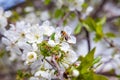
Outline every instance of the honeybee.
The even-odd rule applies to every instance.
[[[67,41],[69,38],[68,34],[64,31],[61,31],[61,34],[63,38]]]

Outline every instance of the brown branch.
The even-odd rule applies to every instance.
[[[110,77],[117,77],[119,76],[114,73],[106,72],[97,72],[97,74],[98,74]]]
[[[107,2],[109,0],[102,0],[101,4],[99,6],[93,14],[92,17],[95,18],[97,17],[99,12],[102,11],[102,10],[104,6]]]
[[[88,52],[89,52],[91,48],[90,39],[90,35],[88,30],[84,27],[83,26],[83,30],[84,30],[86,34],[86,38],[88,46]],[[79,21],[81,22],[81,15],[80,17],[81,13],[77,11],[75,11],[76,15],[77,16]]]
[[[66,12],[68,13],[64,13],[66,14],[58,21],[56,25],[57,27],[61,25],[59,24],[62,24],[65,20],[71,13],[72,12]]]
[[[91,47],[90,39],[90,35],[88,31],[84,26],[83,28],[86,34],[86,38],[88,46],[88,51],[90,51]]]
[[[103,39],[108,43],[110,47],[115,47],[115,44],[114,46],[113,41],[110,41],[106,38]]]
[[[116,16],[113,16],[107,19],[106,22],[109,22],[116,19],[120,18],[120,15]]]
[[[57,69],[58,73],[58,77],[60,80],[64,80],[62,71],[61,70],[58,64],[55,59],[55,55],[52,55],[52,61],[51,61]]]

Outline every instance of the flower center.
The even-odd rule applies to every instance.
[[[29,59],[33,59],[35,57],[33,55],[29,55],[28,57]]]

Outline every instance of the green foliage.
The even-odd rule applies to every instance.
[[[44,4],[47,5],[52,1],[50,0],[44,0]]]
[[[6,52],[4,49],[2,50],[0,50],[0,58],[2,58]]]
[[[43,41],[42,43],[38,44],[39,50],[40,48],[40,53],[44,56],[50,56],[52,54],[50,52],[51,48],[52,47],[48,46],[47,41]]]
[[[24,80],[28,79],[31,75],[31,74],[25,71],[19,70],[17,72],[16,80]]]
[[[106,17],[100,18],[95,20],[90,17],[86,18],[86,19],[82,21],[84,27],[86,27],[86,28],[89,32],[93,31],[91,32],[95,32],[95,34],[94,41],[97,42],[100,40],[104,37],[105,37],[105,33],[104,35],[103,30],[102,28],[106,21]]]
[[[56,11],[55,9],[54,16],[55,18],[59,18],[63,16],[64,15],[64,11],[61,9],[57,9]]]
[[[95,58],[93,62],[93,65],[97,63],[101,60],[101,56],[99,56]]]
[[[81,22],[83,22],[83,26],[86,27],[87,30],[90,31],[96,31],[96,25],[97,27],[96,22],[91,18],[90,17],[86,18],[86,19]]]
[[[105,34],[107,36],[105,37],[111,38],[115,38],[117,36],[113,33],[109,32]]]
[[[91,67],[92,67],[94,59],[94,56],[95,48],[87,54],[82,60],[80,66],[77,68],[80,70],[80,74],[83,74],[88,72],[90,68]]]
[[[105,24],[106,22],[106,17],[102,17],[104,18],[100,18],[95,21],[97,21],[97,25],[101,25],[101,26]]]
[[[10,18],[11,23],[12,22],[16,22],[20,17],[20,16],[16,11],[12,11],[12,16]]]
[[[57,54],[61,51],[62,52],[60,49],[60,46],[58,45],[54,45],[56,46],[52,47],[46,42],[48,41],[43,41],[42,43],[38,44],[38,47],[40,51],[40,55],[41,53],[44,57],[49,56],[51,56],[53,54]]]
[[[51,40],[54,40],[55,38],[55,33],[53,33],[50,37]]]
[[[74,31],[75,36],[76,35],[80,33],[81,31],[82,26],[81,23],[78,23]]]
[[[100,62],[98,61],[102,58],[99,57],[94,59],[95,48],[93,49],[83,58],[82,58],[80,66],[76,69],[78,69],[80,74],[77,78],[73,78],[73,80],[109,80],[107,78],[101,75],[95,73],[92,68],[95,63]],[[79,58],[78,60],[80,60]]]
[[[88,6],[88,4],[87,3],[84,3],[83,2],[82,7],[86,9]]]

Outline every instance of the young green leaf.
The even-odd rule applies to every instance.
[[[108,38],[115,38],[117,36],[113,33],[109,32],[105,34]]]
[[[61,9],[57,9],[54,14],[55,19],[56,18],[60,18],[62,15],[63,17],[64,11]]]
[[[78,23],[78,24],[75,29],[74,32],[75,35],[79,34],[81,31],[82,26],[81,23]]]
[[[50,0],[44,0],[44,4],[47,5],[52,1]]]
[[[50,37],[51,40],[54,40],[55,38],[55,33],[53,33]]]
[[[99,56],[95,58],[93,62],[93,65],[97,63],[101,60],[101,56]]]
[[[83,58],[79,67],[77,68],[79,69],[81,74],[87,73],[89,69],[93,64],[94,58],[95,48],[93,49]]]

